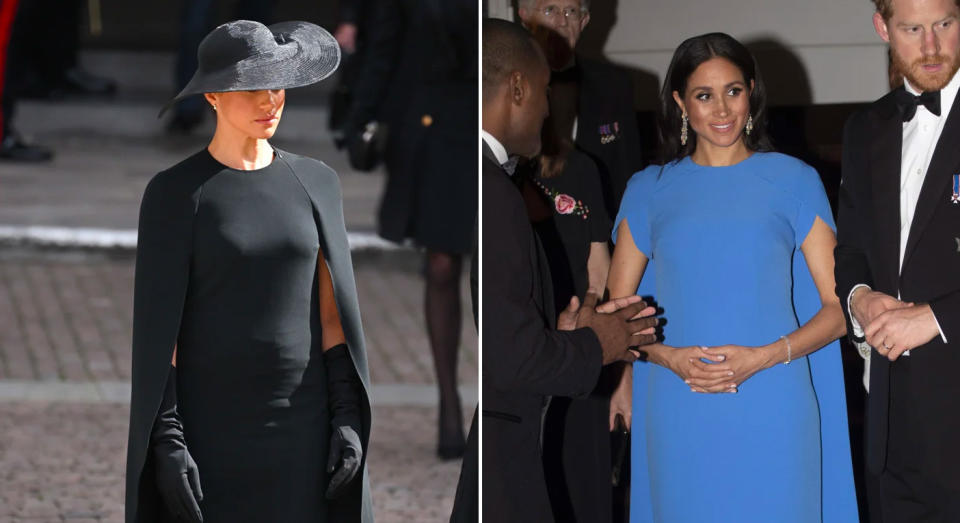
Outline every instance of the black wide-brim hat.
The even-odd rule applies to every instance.
[[[339,66],[341,54],[339,45],[331,34],[320,26],[308,22],[296,21],[281,22],[268,26],[254,21],[238,20],[219,25],[204,38],[198,47],[198,69],[183,90],[162,108],[158,117],[178,101],[190,95],[211,92],[289,89],[313,84],[330,76]]]

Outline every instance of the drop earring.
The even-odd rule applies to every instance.
[[[750,114],[746,123],[745,130],[746,135],[750,135],[753,129],[753,121],[752,114]]]
[[[685,112],[682,115],[682,122],[680,138],[681,145],[686,146],[688,139],[688,116]]]

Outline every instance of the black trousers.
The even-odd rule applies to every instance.
[[[917,437],[917,428],[920,422],[910,400],[908,384],[910,380],[911,364],[909,356],[904,356],[891,366],[890,381],[889,429],[886,468],[880,475],[867,474],[869,503],[872,523],[951,523],[960,522],[960,493],[945,485],[928,471],[922,470],[920,458],[923,451],[923,440]]]

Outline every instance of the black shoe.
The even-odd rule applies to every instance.
[[[40,162],[49,161],[53,158],[53,153],[50,149],[41,146],[28,144],[24,142],[16,135],[11,135],[4,138],[0,143],[0,160],[16,161],[23,162]]]
[[[461,411],[459,403],[459,397],[451,408],[445,402],[441,401],[439,421],[439,438],[437,452],[438,456],[443,460],[451,460],[461,458],[465,452],[466,445],[461,418]]]

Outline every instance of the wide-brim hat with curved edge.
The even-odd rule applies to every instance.
[[[296,21],[281,22],[267,26],[256,21],[238,20],[219,25],[204,38],[198,47],[198,69],[185,87],[160,110],[159,117],[176,102],[190,95],[211,92],[289,89],[313,84],[330,76],[339,66],[341,55],[339,45],[331,34],[320,26],[308,22]]]

